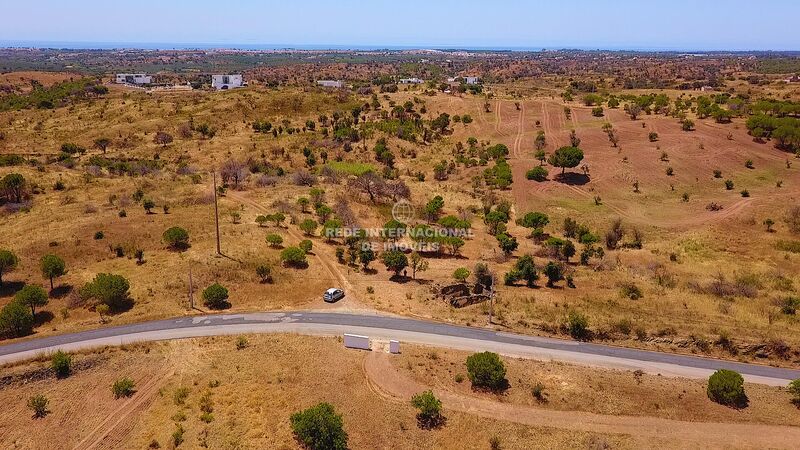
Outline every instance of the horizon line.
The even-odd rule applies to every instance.
[[[369,51],[392,50],[477,51],[526,52],[557,51],[662,52],[673,53],[800,53],[800,49],[778,49],[734,48],[727,49],[716,47],[696,48],[677,46],[673,47],[665,46],[604,46],[592,47],[580,45],[547,45],[541,46],[525,45],[450,45],[400,44],[279,44],[249,43],[154,42],[98,41],[23,40],[0,39],[0,48],[9,49],[23,49],[32,48],[42,50],[151,50],[155,51],[178,50],[211,50],[272,51],[291,50],[322,51]]]

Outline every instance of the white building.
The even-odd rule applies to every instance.
[[[471,76],[467,76],[469,77],[464,77],[464,80],[466,84],[471,85],[476,85],[480,83],[480,79],[479,77]]]
[[[212,75],[212,88],[219,90],[224,90],[236,88],[244,86],[242,74],[234,74],[226,75],[220,74],[218,75]]]
[[[400,84],[421,84],[425,82],[421,79],[417,78],[401,78],[399,81]]]
[[[332,80],[318,80],[316,84],[323,87],[332,88],[339,88],[343,87],[343,83],[342,81]]]
[[[121,84],[137,84],[135,85],[152,84],[152,77],[147,75],[144,73],[117,73],[116,76],[116,83]]]

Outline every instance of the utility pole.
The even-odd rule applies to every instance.
[[[189,271],[189,292],[190,310],[194,309],[193,298],[193,282],[191,265],[190,264]]]
[[[216,175],[216,169],[213,172],[213,178],[214,200],[215,217],[216,235],[216,250],[218,255],[222,255],[220,245],[219,219],[218,210],[217,192]]]

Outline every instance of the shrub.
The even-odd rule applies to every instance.
[[[412,405],[419,410],[417,417],[418,423],[421,428],[428,429],[435,428],[441,425],[444,419],[441,413],[442,403],[429,389],[419,394],[414,395],[411,400]]]
[[[266,241],[269,245],[271,247],[278,247],[283,243],[283,239],[280,235],[273,233],[266,235]]]
[[[734,187],[734,182],[731,180],[729,179],[724,182],[726,190],[732,190]]]
[[[35,317],[36,307],[47,305],[48,301],[47,293],[45,292],[43,288],[37,285],[25,285],[22,289],[18,291],[14,297],[14,301],[31,308],[31,315]]]
[[[96,240],[100,240],[104,239],[104,232],[102,231],[97,231],[96,233],[95,231],[94,238]]]
[[[171,248],[175,250],[183,250],[189,247],[189,235],[188,231],[183,228],[175,226],[168,229],[163,233],[163,239],[169,246]]]
[[[299,243],[299,247],[306,253],[310,253],[313,247],[313,244],[311,240],[304,240]]]
[[[502,361],[497,353],[487,352],[476,353],[468,357],[466,361],[468,376],[473,386],[478,387],[496,390],[502,389],[507,385],[507,381],[505,380],[506,370]]]
[[[172,435],[173,445],[176,447],[180,446],[184,441],[184,433],[185,431],[181,424],[176,424],[176,429],[173,433]]]
[[[720,404],[739,408],[747,405],[747,398],[744,391],[743,378],[738,372],[725,369],[720,369],[710,376],[708,382],[707,393],[710,399]]]
[[[624,283],[621,287],[621,292],[622,296],[628,298],[632,300],[637,300],[643,297],[643,294],[641,290],[636,284],[632,283]]]
[[[34,413],[34,418],[41,418],[47,415],[48,412],[47,407],[49,402],[48,398],[43,395],[39,394],[33,396],[28,399],[27,405]]]
[[[238,350],[242,350],[248,347],[249,343],[248,339],[244,336],[239,336],[236,340],[236,349]]]
[[[213,309],[222,309],[230,307],[229,299],[229,293],[227,289],[218,283],[214,283],[205,289],[202,294],[203,299],[206,306]]]
[[[130,284],[127,279],[120,275],[101,273],[96,275],[92,282],[86,284],[81,290],[81,296],[85,299],[94,299],[100,304],[104,304],[108,306],[112,309],[122,309],[128,306],[130,302],[129,293]]]
[[[590,333],[588,329],[589,322],[587,317],[583,314],[572,310],[568,315],[568,325],[569,333],[574,339],[583,340],[588,339]]]
[[[461,267],[455,270],[453,274],[453,278],[457,281],[462,283],[465,282],[470,275],[470,271],[467,268]]]
[[[34,318],[30,310],[27,306],[16,301],[11,301],[0,310],[0,329],[5,336],[12,337],[22,337],[33,332]]]
[[[536,166],[526,172],[526,178],[529,180],[533,180],[539,182],[545,181],[548,177],[548,173],[547,169],[541,166]]]
[[[70,375],[71,369],[71,365],[72,359],[70,355],[66,353],[59,349],[56,353],[54,353],[51,359],[51,365],[57,377],[64,378]]]
[[[271,271],[271,267],[266,264],[261,264],[256,267],[256,273],[260,278],[263,283],[271,282],[272,280]]]
[[[793,396],[792,402],[796,404],[800,404],[800,379],[795,379],[788,385],[788,390]]]
[[[175,390],[173,397],[174,404],[179,406],[184,404],[189,395],[190,391],[188,387],[180,387]]]
[[[545,387],[542,383],[537,383],[532,389],[532,395],[538,402],[543,403],[547,403],[547,395],[545,391]]]
[[[281,253],[280,257],[284,264],[291,267],[304,267],[307,265],[306,254],[301,248],[297,247],[286,247]]]
[[[112,392],[117,400],[118,399],[124,397],[128,397],[132,396],[135,392],[135,385],[134,381],[127,377],[118,380],[113,384],[112,388]]]
[[[342,416],[336,413],[333,406],[327,403],[321,403],[313,407],[295,413],[290,416],[290,422],[292,430],[297,439],[306,447],[311,450],[347,450],[347,434],[344,430]]]

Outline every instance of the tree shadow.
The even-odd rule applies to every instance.
[[[477,386],[473,385],[471,389],[475,392],[489,393],[499,395],[504,393],[511,387],[510,382],[505,377],[498,385],[493,387],[487,386]]]
[[[408,283],[411,279],[411,278],[407,276],[400,275],[394,274],[396,275],[392,275],[389,279],[390,281],[402,284]]]
[[[73,285],[60,285],[50,290],[50,297],[56,299],[60,299],[65,297],[70,294],[73,290]]]
[[[37,311],[34,317],[34,325],[38,327],[47,323],[51,322],[54,318],[54,314],[50,311]]]
[[[590,176],[581,173],[571,172],[564,172],[566,173],[556,175],[554,178],[557,181],[569,185],[576,185],[581,186],[586,184],[590,182]]]
[[[378,273],[378,270],[374,268],[369,268],[365,269],[362,269],[363,273],[369,275],[374,275]]]
[[[13,296],[20,290],[25,286],[25,282],[21,281],[4,281],[0,287],[0,297],[9,297]]]

